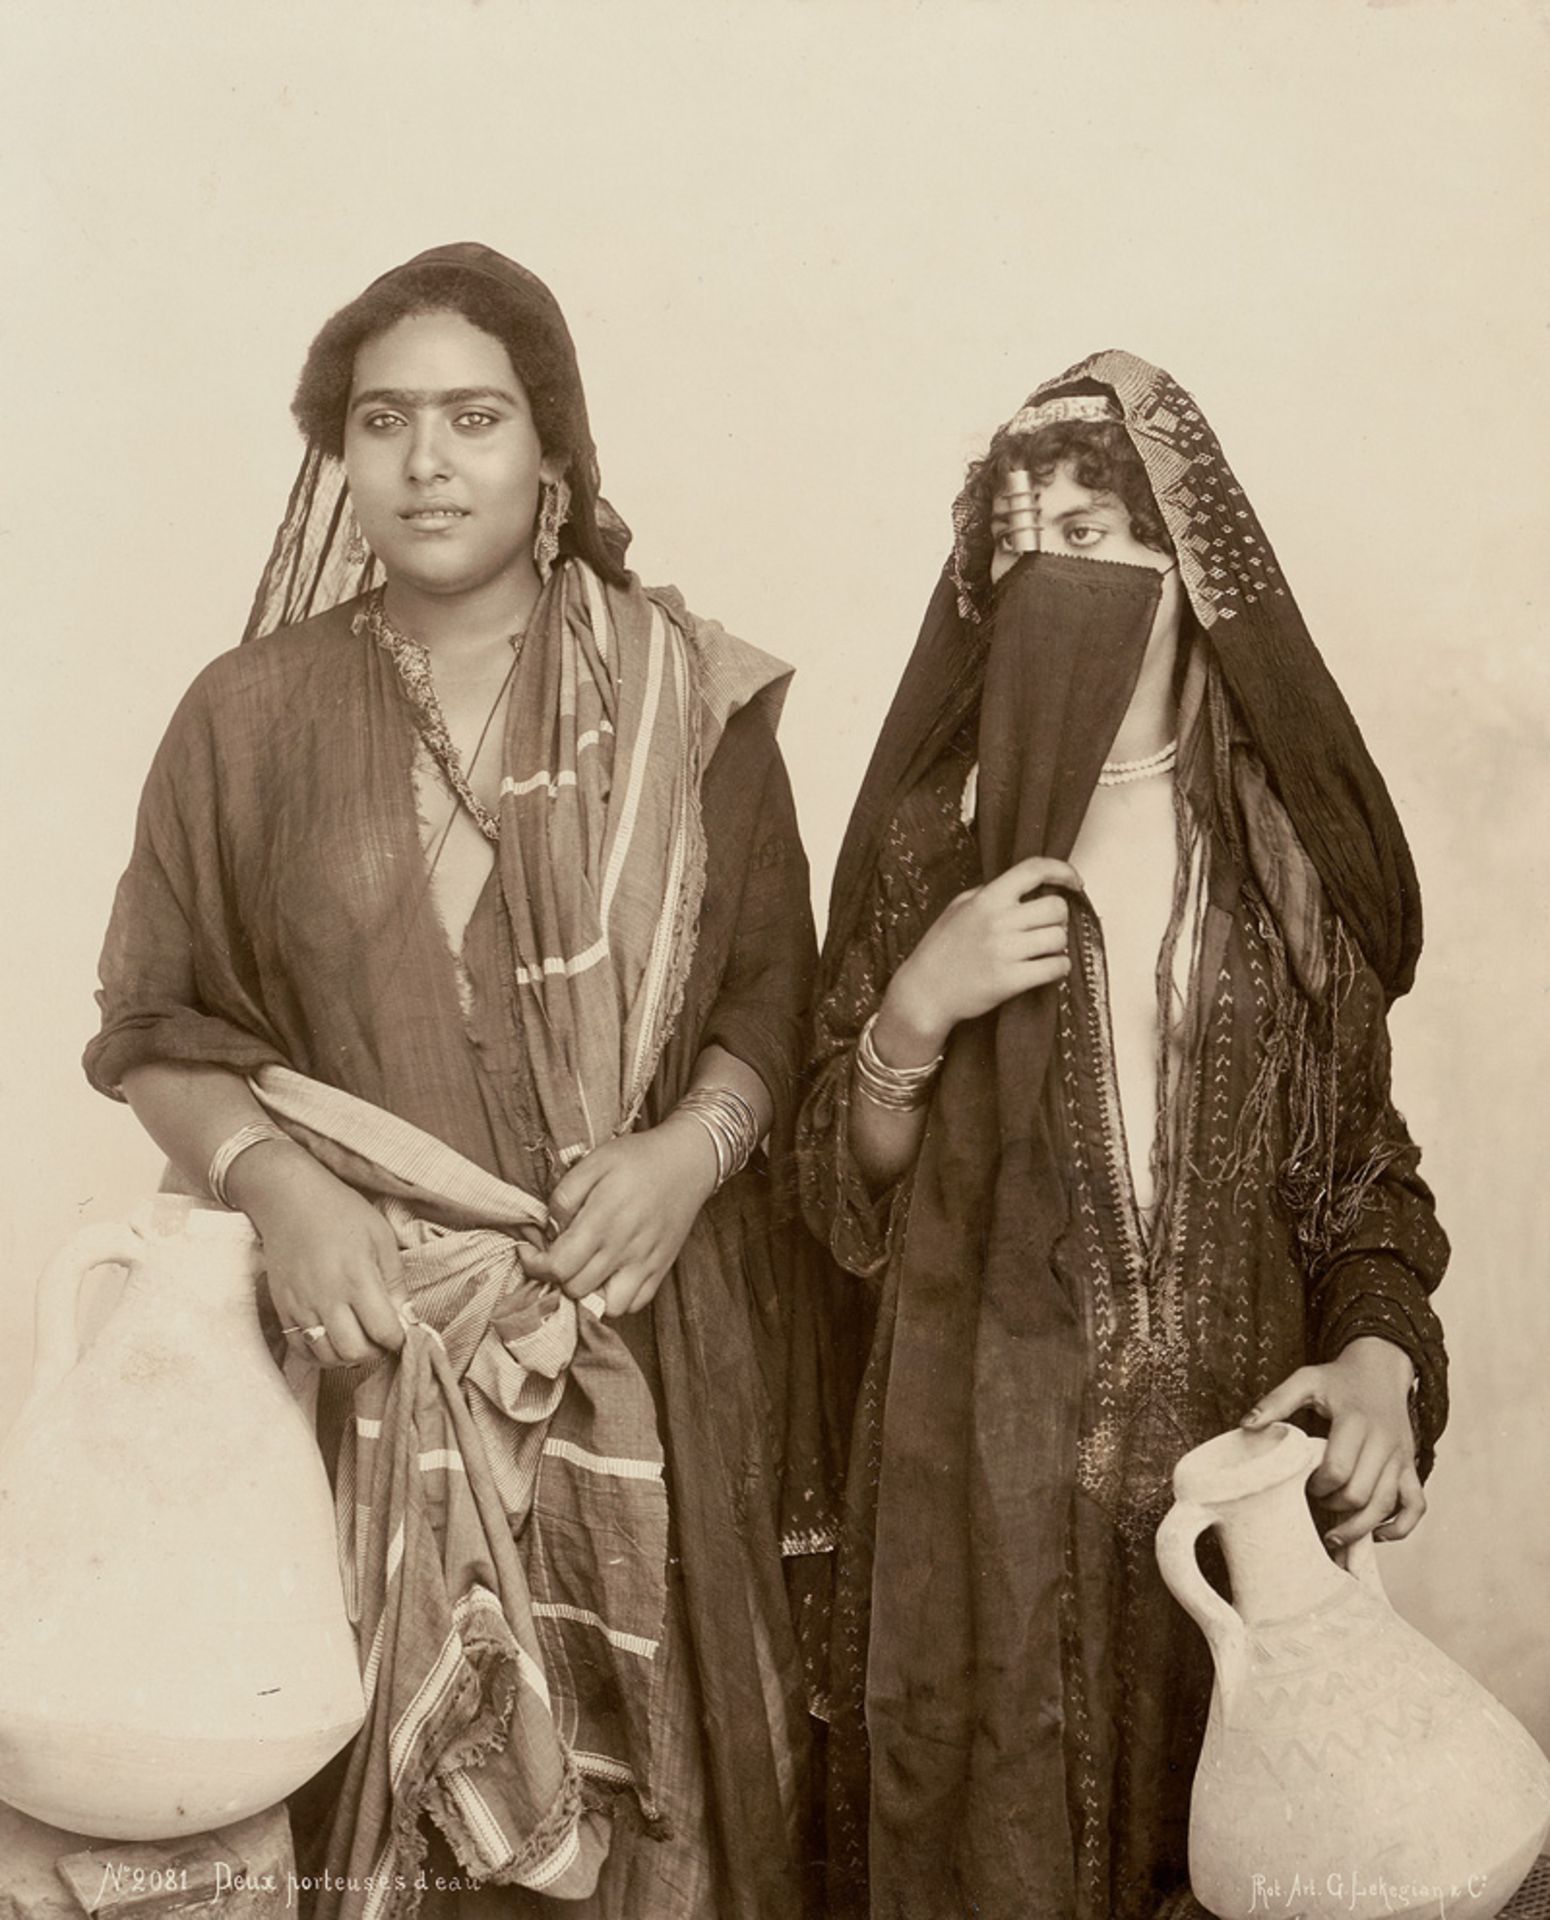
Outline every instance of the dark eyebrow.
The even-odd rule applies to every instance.
[[[1072,519],[1101,511],[1122,509],[1123,503],[1117,495],[1100,490],[1092,490],[1086,501],[1052,515],[1040,512],[1041,523],[1063,524]],[[992,531],[1008,525],[1008,514],[993,507],[991,523]]]
[[[1123,505],[1118,496],[1100,490],[1091,492],[1086,501],[1050,517],[1060,523],[1099,512],[1121,510]]]
[[[381,388],[366,390],[352,398],[350,405],[352,411],[365,406],[390,406],[405,411],[427,408],[444,408],[491,400],[516,408],[520,404],[513,393],[494,387],[484,386],[443,390],[410,390]]]

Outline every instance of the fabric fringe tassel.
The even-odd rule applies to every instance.
[[[1241,873],[1266,953],[1271,1007],[1268,1029],[1260,1035],[1259,1066],[1237,1118],[1231,1152],[1224,1163],[1205,1172],[1214,1183],[1235,1185],[1272,1156],[1284,1113],[1288,1147],[1276,1174],[1305,1258],[1311,1267],[1348,1239],[1367,1206],[1373,1190],[1404,1150],[1403,1146],[1377,1148],[1360,1168],[1338,1166],[1341,1107],[1363,1091],[1343,1086],[1339,1037],[1344,1009],[1362,963],[1352,936],[1334,911],[1324,911],[1319,936],[1323,953],[1294,962],[1286,933],[1252,876],[1256,867],[1246,835],[1252,830],[1237,802],[1233,760],[1239,732],[1221,673],[1213,667],[1207,674],[1201,717],[1180,773],[1179,882],[1158,971],[1159,1008],[1168,1013],[1174,956],[1189,901],[1189,871],[1197,856],[1201,817],[1208,818]],[[1159,1080],[1170,1139],[1179,1142],[1172,1165],[1182,1164],[1188,1120],[1180,1090],[1189,1087],[1203,1034],[1201,981],[1191,980],[1190,999],[1197,1016],[1188,1033],[1185,1059]],[[1198,970],[1205,909],[1204,888],[1195,895],[1195,950]],[[1300,983],[1322,977],[1326,990],[1316,995]]]

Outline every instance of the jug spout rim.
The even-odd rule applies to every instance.
[[[1305,1478],[1322,1456],[1325,1444],[1282,1421],[1258,1430],[1233,1429],[1195,1447],[1178,1461],[1173,1471],[1174,1498],[1204,1506],[1217,1506],[1254,1495],[1294,1478]]]
[[[137,1204],[129,1216],[133,1228],[147,1239],[162,1239],[177,1235],[241,1245],[256,1241],[255,1229],[247,1214],[218,1207],[215,1203],[192,1196],[173,1193],[159,1193]]]

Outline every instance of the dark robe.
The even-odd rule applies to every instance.
[[[536,1117],[524,1110],[517,1029],[508,1012],[514,956],[493,872],[454,957],[431,898],[414,797],[415,726],[391,659],[359,632],[346,605],[216,659],[186,695],[155,759],[102,957],[102,1030],[86,1052],[88,1075],[106,1093],[142,1061],[206,1062],[244,1073],[277,1061],[389,1109],[510,1182],[544,1193],[548,1166]],[[708,1202],[650,1310],[620,1323],[658,1399],[688,1657],[680,1730],[708,1787],[718,1913],[741,1920],[789,1920],[803,1905],[794,1812],[806,1741],[805,1688],[782,1581],[780,1542],[802,1500],[781,1466],[787,1406],[807,1404],[789,1366],[793,1321],[767,1173],[755,1166]],[[701,783],[708,872],[685,1004],[658,1068],[646,1118],[659,1119],[683,1091],[700,1050],[717,1043],[754,1068],[775,1098],[777,1140],[787,1134],[814,954],[807,870],[770,714],[757,700],[733,715]],[[647,1841],[639,1913],[677,1913],[669,1892],[655,1905]]]
[[[1188,1067],[1187,1136],[1165,1244],[1152,1250],[1136,1216],[1107,1035],[1101,928],[1083,901],[1073,910],[1073,974],[1060,988],[1056,1067],[1046,1098],[1069,1196],[1069,1221],[1054,1250],[1058,1278],[1080,1304],[1086,1357],[1075,1482],[1062,1566],[1057,1569],[1065,1795],[1057,1816],[1072,1833],[1072,1904],[982,1909],[1001,1916],[1072,1912],[1087,1920],[1142,1920],[1187,1886],[1187,1802],[1213,1678],[1206,1642],[1161,1583],[1151,1539],[1171,1500],[1171,1468],[1187,1449],[1235,1425],[1258,1396],[1308,1359],[1333,1357],[1352,1337],[1377,1333],[1410,1351],[1421,1371],[1420,1438],[1428,1453],[1443,1414],[1441,1333],[1427,1300],[1448,1253],[1408,1136],[1388,1097],[1388,1049],[1382,991],[1369,970],[1359,969],[1341,1003],[1338,1072],[1349,1092],[1333,1154],[1339,1228],[1311,1261],[1277,1174],[1289,1145],[1286,1098],[1244,1165],[1239,1119],[1274,1018],[1263,898],[1219,850],[1202,946],[1201,1029]],[[958,816],[973,749],[962,739],[906,797],[885,837],[859,930],[818,1013],[818,1076],[798,1136],[808,1220],[867,1295],[876,1325],[855,1432],[835,1629],[830,1802],[831,1914],[971,1914],[951,1849],[923,1847],[916,1836],[928,1774],[886,1778],[872,1804],[866,1673],[874,1631],[891,1634],[897,1591],[873,1590],[877,1498],[899,1291],[909,1254],[910,1178],[880,1197],[871,1194],[848,1148],[853,1043],[893,974],[949,900],[982,879],[976,840]],[[939,1355],[943,1405],[968,1354]],[[944,1543],[922,1539],[917,1558],[928,1563]],[[1033,1369],[1025,1390],[1036,1399],[1043,1383]]]

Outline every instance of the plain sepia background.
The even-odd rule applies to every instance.
[[[576,335],[607,492],[636,530],[635,566],[799,668],[784,735],[821,903],[846,811],[948,542],[947,510],[966,461],[1034,384],[1093,348],[1122,345],[1171,369],[1211,419],[1395,793],[1424,879],[1429,939],[1416,990],[1395,1012],[1396,1083],[1455,1247],[1440,1303],[1453,1355],[1454,1405],[1418,1538],[1380,1556],[1399,1607],[1550,1742],[1550,1173],[1544,894],[1550,859],[1550,653],[1544,638],[1550,519],[1550,12],[1491,0],[760,0],[311,0],[0,0],[4,421],[0,445],[6,938],[0,1426],[24,1391],[33,1275],[78,1222],[120,1214],[160,1171],[128,1113],[87,1091],[76,1060],[94,1025],[94,964],[147,761],[195,670],[236,640],[299,456],[286,407],[309,337],[374,275],[431,243],[479,238],[527,263],[553,286]]]

